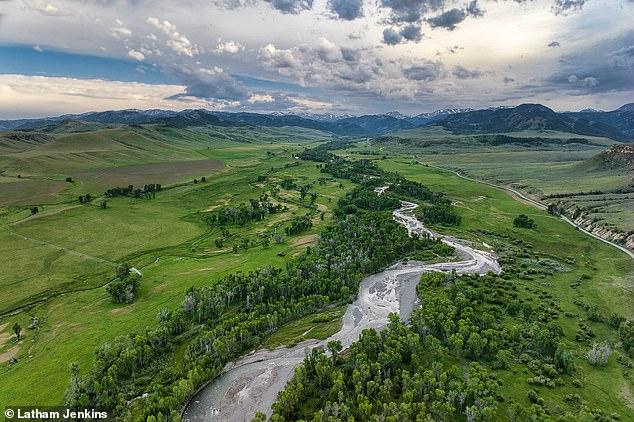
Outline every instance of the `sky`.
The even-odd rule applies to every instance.
[[[538,102],[560,111],[590,108],[610,110],[634,101],[634,0],[138,0],[0,0],[0,119],[28,118],[117,109],[164,109],[177,110],[197,108],[231,111],[356,114],[383,113],[396,110],[411,115],[447,108],[481,108]]]

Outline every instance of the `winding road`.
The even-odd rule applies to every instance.
[[[245,356],[226,366],[220,376],[210,382],[194,396],[183,412],[183,421],[189,422],[210,421],[250,421],[258,410],[270,415],[272,403],[291,377],[295,368],[303,362],[306,348],[325,347],[330,340],[339,340],[345,349],[358,339],[362,330],[370,328],[379,330],[387,326],[389,313],[395,312],[404,320],[408,319],[415,307],[416,287],[421,275],[426,272],[449,272],[454,270],[459,274],[486,274],[490,272],[499,273],[501,269],[495,255],[491,252],[475,249],[455,238],[439,236],[425,227],[412,213],[417,204],[401,201],[401,207],[393,212],[394,219],[405,227],[409,233],[440,238],[442,242],[454,247],[461,261],[430,264],[413,261],[403,264],[399,263],[381,272],[367,277],[360,283],[358,298],[346,309],[341,330],[326,340],[305,341],[291,348],[280,348],[273,350],[260,350]],[[387,187],[376,189],[380,195]]]
[[[520,192],[514,189],[466,176],[457,171],[429,164],[419,163],[419,164],[440,170],[450,172],[463,179],[471,181],[498,189],[510,192],[523,200],[528,202],[542,209],[547,210],[548,206],[527,196]],[[627,254],[630,258],[634,259],[634,252],[620,245],[603,238],[589,231],[578,225],[564,215],[559,215],[563,220],[575,228],[592,237],[616,248]]]

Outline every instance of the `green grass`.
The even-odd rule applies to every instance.
[[[157,194],[154,200],[121,198],[108,200],[108,208],[103,210],[92,204],[66,209],[68,205],[44,206],[40,217],[30,218],[27,211],[12,208],[5,211],[0,239],[3,247],[12,252],[19,266],[3,261],[0,282],[8,289],[17,273],[25,272],[25,279],[13,298],[4,299],[3,306],[8,307],[15,302],[27,302],[52,290],[75,290],[90,286],[94,289],[64,294],[37,305],[18,315],[0,317],[0,325],[18,320],[26,328],[29,316],[38,316],[41,322],[40,329],[20,344],[18,365],[3,364],[0,371],[3,387],[0,392],[0,402],[11,403],[18,397],[23,403],[61,404],[68,381],[68,364],[75,360],[86,372],[90,367],[96,348],[120,335],[137,332],[155,324],[156,313],[163,308],[175,309],[181,306],[186,288],[210,285],[233,271],[249,271],[265,265],[280,266],[316,241],[316,235],[330,219],[330,212],[339,197],[351,187],[347,181],[341,189],[338,181],[331,180],[320,186],[316,181],[323,176],[313,163],[297,162],[287,153],[271,157],[257,144],[253,151],[245,151],[231,165],[209,177],[206,183],[180,183]],[[288,212],[273,215],[261,222],[228,227],[231,237],[221,249],[214,244],[221,235],[219,228],[208,226],[202,218],[212,206],[236,206],[269,190],[286,177],[296,178],[298,184],[311,183],[318,196],[315,209],[310,208],[308,199],[301,201],[297,191],[282,191],[280,195],[290,208]],[[143,275],[137,299],[131,305],[114,305],[101,285],[114,274],[110,265],[99,266],[92,260],[61,252],[52,246],[32,244],[21,239],[1,236],[9,230],[77,252],[119,262],[124,260],[142,271]],[[294,215],[313,214],[314,228],[264,248],[260,243],[260,232],[278,227],[281,231]],[[231,252],[231,243],[249,238],[254,245],[235,254]],[[331,321],[315,331],[321,336],[340,322]],[[267,182],[257,183],[257,176],[268,173]],[[20,241],[25,243],[23,248],[15,247]],[[6,344],[0,353],[14,345]],[[286,163],[300,164],[285,168]],[[318,216],[325,212],[324,221]]]
[[[79,143],[84,149],[69,166],[78,169],[166,161],[174,150],[181,159],[224,159],[226,167],[209,175],[207,182],[194,185],[189,179],[171,186],[152,200],[110,199],[106,211],[94,204],[78,206],[76,196],[87,192],[81,180],[66,185],[41,206],[41,214],[33,219],[23,205],[0,208],[0,250],[5,258],[0,263],[0,288],[11,293],[0,296],[0,312],[60,292],[67,292],[15,315],[0,317],[0,354],[14,350],[15,344],[8,333],[15,320],[26,328],[32,315],[40,318],[40,330],[28,330],[17,351],[19,364],[0,363],[0,403],[61,404],[69,380],[68,364],[76,360],[85,373],[91,366],[95,348],[119,336],[155,325],[156,312],[163,308],[175,309],[181,306],[185,289],[212,284],[235,270],[248,271],[266,265],[282,266],[314,241],[337,201],[352,184],[329,179],[323,186],[316,181],[324,176],[313,163],[294,160],[291,155],[301,144],[325,139],[311,130],[266,129],[259,133],[251,129],[199,129],[183,131],[150,127],[123,140],[142,149],[120,161],[119,148],[132,148],[115,139],[105,142],[105,151],[87,151],[101,144],[99,138],[84,145],[80,142],[91,134],[76,134],[57,145],[48,146],[47,155],[40,149],[49,144],[11,145],[11,153],[0,156],[0,165],[9,164],[9,176],[23,165],[38,180],[62,180],[67,170],[59,166]],[[634,317],[632,262],[616,250],[577,231],[559,219],[513,200],[507,193],[461,179],[446,172],[411,164],[411,156],[381,161],[381,166],[451,195],[463,220],[462,226],[444,231],[472,240],[492,242],[482,229],[525,239],[537,253],[560,260],[576,257],[568,272],[555,274],[544,286],[540,280],[522,282],[527,286],[547,290],[560,300],[566,312],[582,314],[573,301],[577,300]],[[289,206],[289,211],[256,223],[229,227],[232,236],[221,249],[214,244],[221,231],[204,223],[203,217],[212,207],[235,206],[270,190],[287,176],[297,179],[299,184],[312,183],[318,196],[317,209],[309,208],[296,191],[282,191],[279,198]],[[265,340],[264,347],[289,344],[302,338],[325,338],[338,329],[344,307],[325,310],[329,318],[310,315],[289,323]],[[144,272],[136,301],[129,305],[114,305],[102,285],[112,276],[112,265],[83,255],[115,262],[124,260]],[[586,381],[597,386],[593,393],[619,411],[624,382],[616,365],[605,368],[582,367]],[[263,231],[283,228],[295,215],[312,214],[314,228],[264,249],[258,242]],[[537,231],[513,228],[512,219],[522,212],[537,221]],[[248,237],[256,245],[232,254],[231,243]],[[501,374],[510,380],[508,396],[524,397],[512,374]],[[575,335],[577,318],[561,320],[568,337]],[[574,289],[568,286],[586,272],[593,278]],[[598,339],[611,333],[599,324],[596,328]],[[268,180],[259,184],[256,177],[266,174]],[[12,233],[35,239],[25,240]],[[109,129],[120,135],[122,129]],[[318,216],[325,211],[324,221]]]
[[[280,346],[292,347],[303,340],[314,339],[323,340],[338,332],[342,328],[342,323],[341,319],[346,311],[347,305],[325,309],[324,311],[308,315],[298,319],[284,324],[276,331],[263,340],[262,347],[273,349]]]
[[[512,199],[508,193],[483,185],[461,179],[450,173],[396,159],[381,161],[381,166],[388,170],[397,171],[407,178],[419,181],[433,189],[443,191],[456,203],[462,219],[461,227],[441,229],[441,232],[464,238],[492,243],[496,240],[482,231],[487,231],[514,238],[518,238],[529,244],[535,254],[565,263],[567,258],[574,258],[574,262],[566,265],[569,271],[554,274],[546,279],[516,280],[520,289],[538,289],[552,295],[565,312],[579,316],[574,318],[559,317],[558,321],[564,328],[567,343],[579,358],[579,376],[587,387],[582,390],[571,387],[553,390],[537,388],[539,395],[555,403],[561,402],[563,395],[569,393],[581,394],[582,398],[607,411],[614,411],[624,415],[634,415],[631,380],[624,376],[614,355],[607,367],[595,367],[585,363],[585,353],[587,349],[574,341],[578,321],[586,318],[586,312],[576,305],[575,301],[597,306],[605,316],[615,312],[634,319],[634,261],[625,254],[602,242],[585,235],[558,218]],[[526,394],[528,386],[524,381],[529,375],[500,371],[501,378],[505,381],[504,396],[528,405]],[[604,323],[590,324],[597,335],[596,341],[618,342],[613,330],[608,329]],[[520,213],[527,214],[538,223],[537,230],[513,228],[512,221]],[[583,273],[592,276],[575,288],[570,287]]]

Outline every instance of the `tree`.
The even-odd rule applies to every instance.
[[[332,356],[333,366],[336,366],[337,361],[337,357],[338,353],[343,349],[341,342],[338,340],[332,340],[327,343],[327,347],[329,351],[330,351]]]
[[[538,226],[537,225],[532,219],[530,219],[527,215],[521,214],[513,220],[513,225],[516,227],[523,228],[534,229]]]
[[[22,329],[18,322],[17,322],[13,325],[12,329],[16,336],[18,341],[20,340],[21,336]]]
[[[587,353],[588,362],[593,365],[597,365],[604,366],[606,365],[611,354],[611,349],[609,345],[605,342],[600,344],[600,345],[595,342],[592,346],[591,350]]]

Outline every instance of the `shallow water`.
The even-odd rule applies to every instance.
[[[293,370],[303,362],[306,348],[323,347],[331,340],[340,340],[345,349],[358,339],[362,330],[370,328],[379,330],[387,326],[389,313],[397,312],[402,320],[407,320],[416,306],[416,286],[423,272],[439,271],[446,272],[454,270],[459,274],[485,274],[489,272],[499,273],[501,269],[493,253],[475,249],[455,238],[441,237],[441,241],[454,247],[458,256],[463,257],[463,261],[429,264],[413,261],[406,264],[397,264],[383,271],[364,278],[360,284],[357,299],[349,305],[342,319],[342,329],[328,339],[320,341],[314,340],[303,342],[291,348],[279,348],[272,351],[260,350],[227,365],[220,376],[212,381],[193,398],[184,412],[183,420],[191,422],[206,421],[250,421],[258,410],[271,415],[271,406],[277,395],[284,387],[293,374]],[[404,225],[410,234],[415,233],[423,236],[440,237],[425,227],[411,212],[418,206],[402,200],[401,207],[393,212],[394,219]]]

